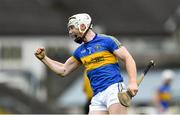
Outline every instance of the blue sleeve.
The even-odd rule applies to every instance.
[[[121,44],[115,37],[110,36],[107,42],[107,45],[109,46],[107,46],[110,52],[115,52],[113,51],[118,49],[122,46],[122,42]]]
[[[159,88],[159,92],[163,92],[165,88],[163,87],[165,86],[160,86]]]
[[[81,53],[78,52],[78,48],[73,54],[73,56],[77,61],[81,63],[80,57],[79,54]]]

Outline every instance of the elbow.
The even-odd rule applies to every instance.
[[[136,67],[136,63],[132,56],[130,56],[132,55],[128,56],[125,58],[124,59],[125,64],[128,65],[126,64],[130,65],[129,64]]]
[[[61,72],[57,72],[56,74],[61,77],[64,77],[68,74],[66,70],[65,69]]]
[[[62,73],[57,73],[58,76],[62,77],[62,78],[66,76],[66,74]]]
[[[135,62],[134,58],[130,55],[126,58],[126,61],[128,61],[135,64]]]
[[[65,77],[70,73],[66,70],[65,69],[62,73],[58,73],[57,72],[58,76],[63,77]]]

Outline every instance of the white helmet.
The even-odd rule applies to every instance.
[[[81,14],[76,14],[70,17],[69,17],[68,21],[69,19],[68,26],[68,27],[73,25],[73,27],[74,25],[76,29],[77,27],[80,31],[81,33],[80,26],[81,24],[85,24],[87,30],[89,24],[90,24],[92,19],[91,18],[89,15],[90,14],[84,13],[79,13]],[[90,25],[91,27],[93,26],[91,25]]]
[[[162,79],[165,80],[172,80],[174,78],[175,74],[175,72],[173,70],[167,69],[163,71],[162,74]]]

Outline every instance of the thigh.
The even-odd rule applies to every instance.
[[[111,114],[127,114],[127,107],[124,106],[119,103],[115,103],[115,104],[110,105],[108,109],[110,115]]]
[[[109,91],[108,92],[107,99],[106,103],[107,101],[107,106],[109,114],[126,114],[127,112],[127,107],[124,106],[120,104],[118,97],[118,92],[125,90],[126,90],[125,84],[123,83],[118,83],[114,85],[113,85]]]
[[[107,108],[104,102],[104,98],[105,100],[103,93],[99,93],[97,94],[92,98],[91,103],[89,107],[89,114],[107,114],[108,110],[107,112]]]
[[[118,96],[118,93],[122,91],[126,90],[124,83],[117,83],[113,85],[109,87],[109,88],[106,93],[107,94],[106,97],[106,105],[108,109],[111,105],[116,104],[120,104]]]

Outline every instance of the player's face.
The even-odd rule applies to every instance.
[[[171,79],[167,79],[165,82],[165,84],[170,84],[172,80]]]
[[[83,36],[82,35],[79,31],[79,29],[78,28],[74,28],[76,27],[72,25],[68,27],[68,30],[70,37],[75,38]]]

